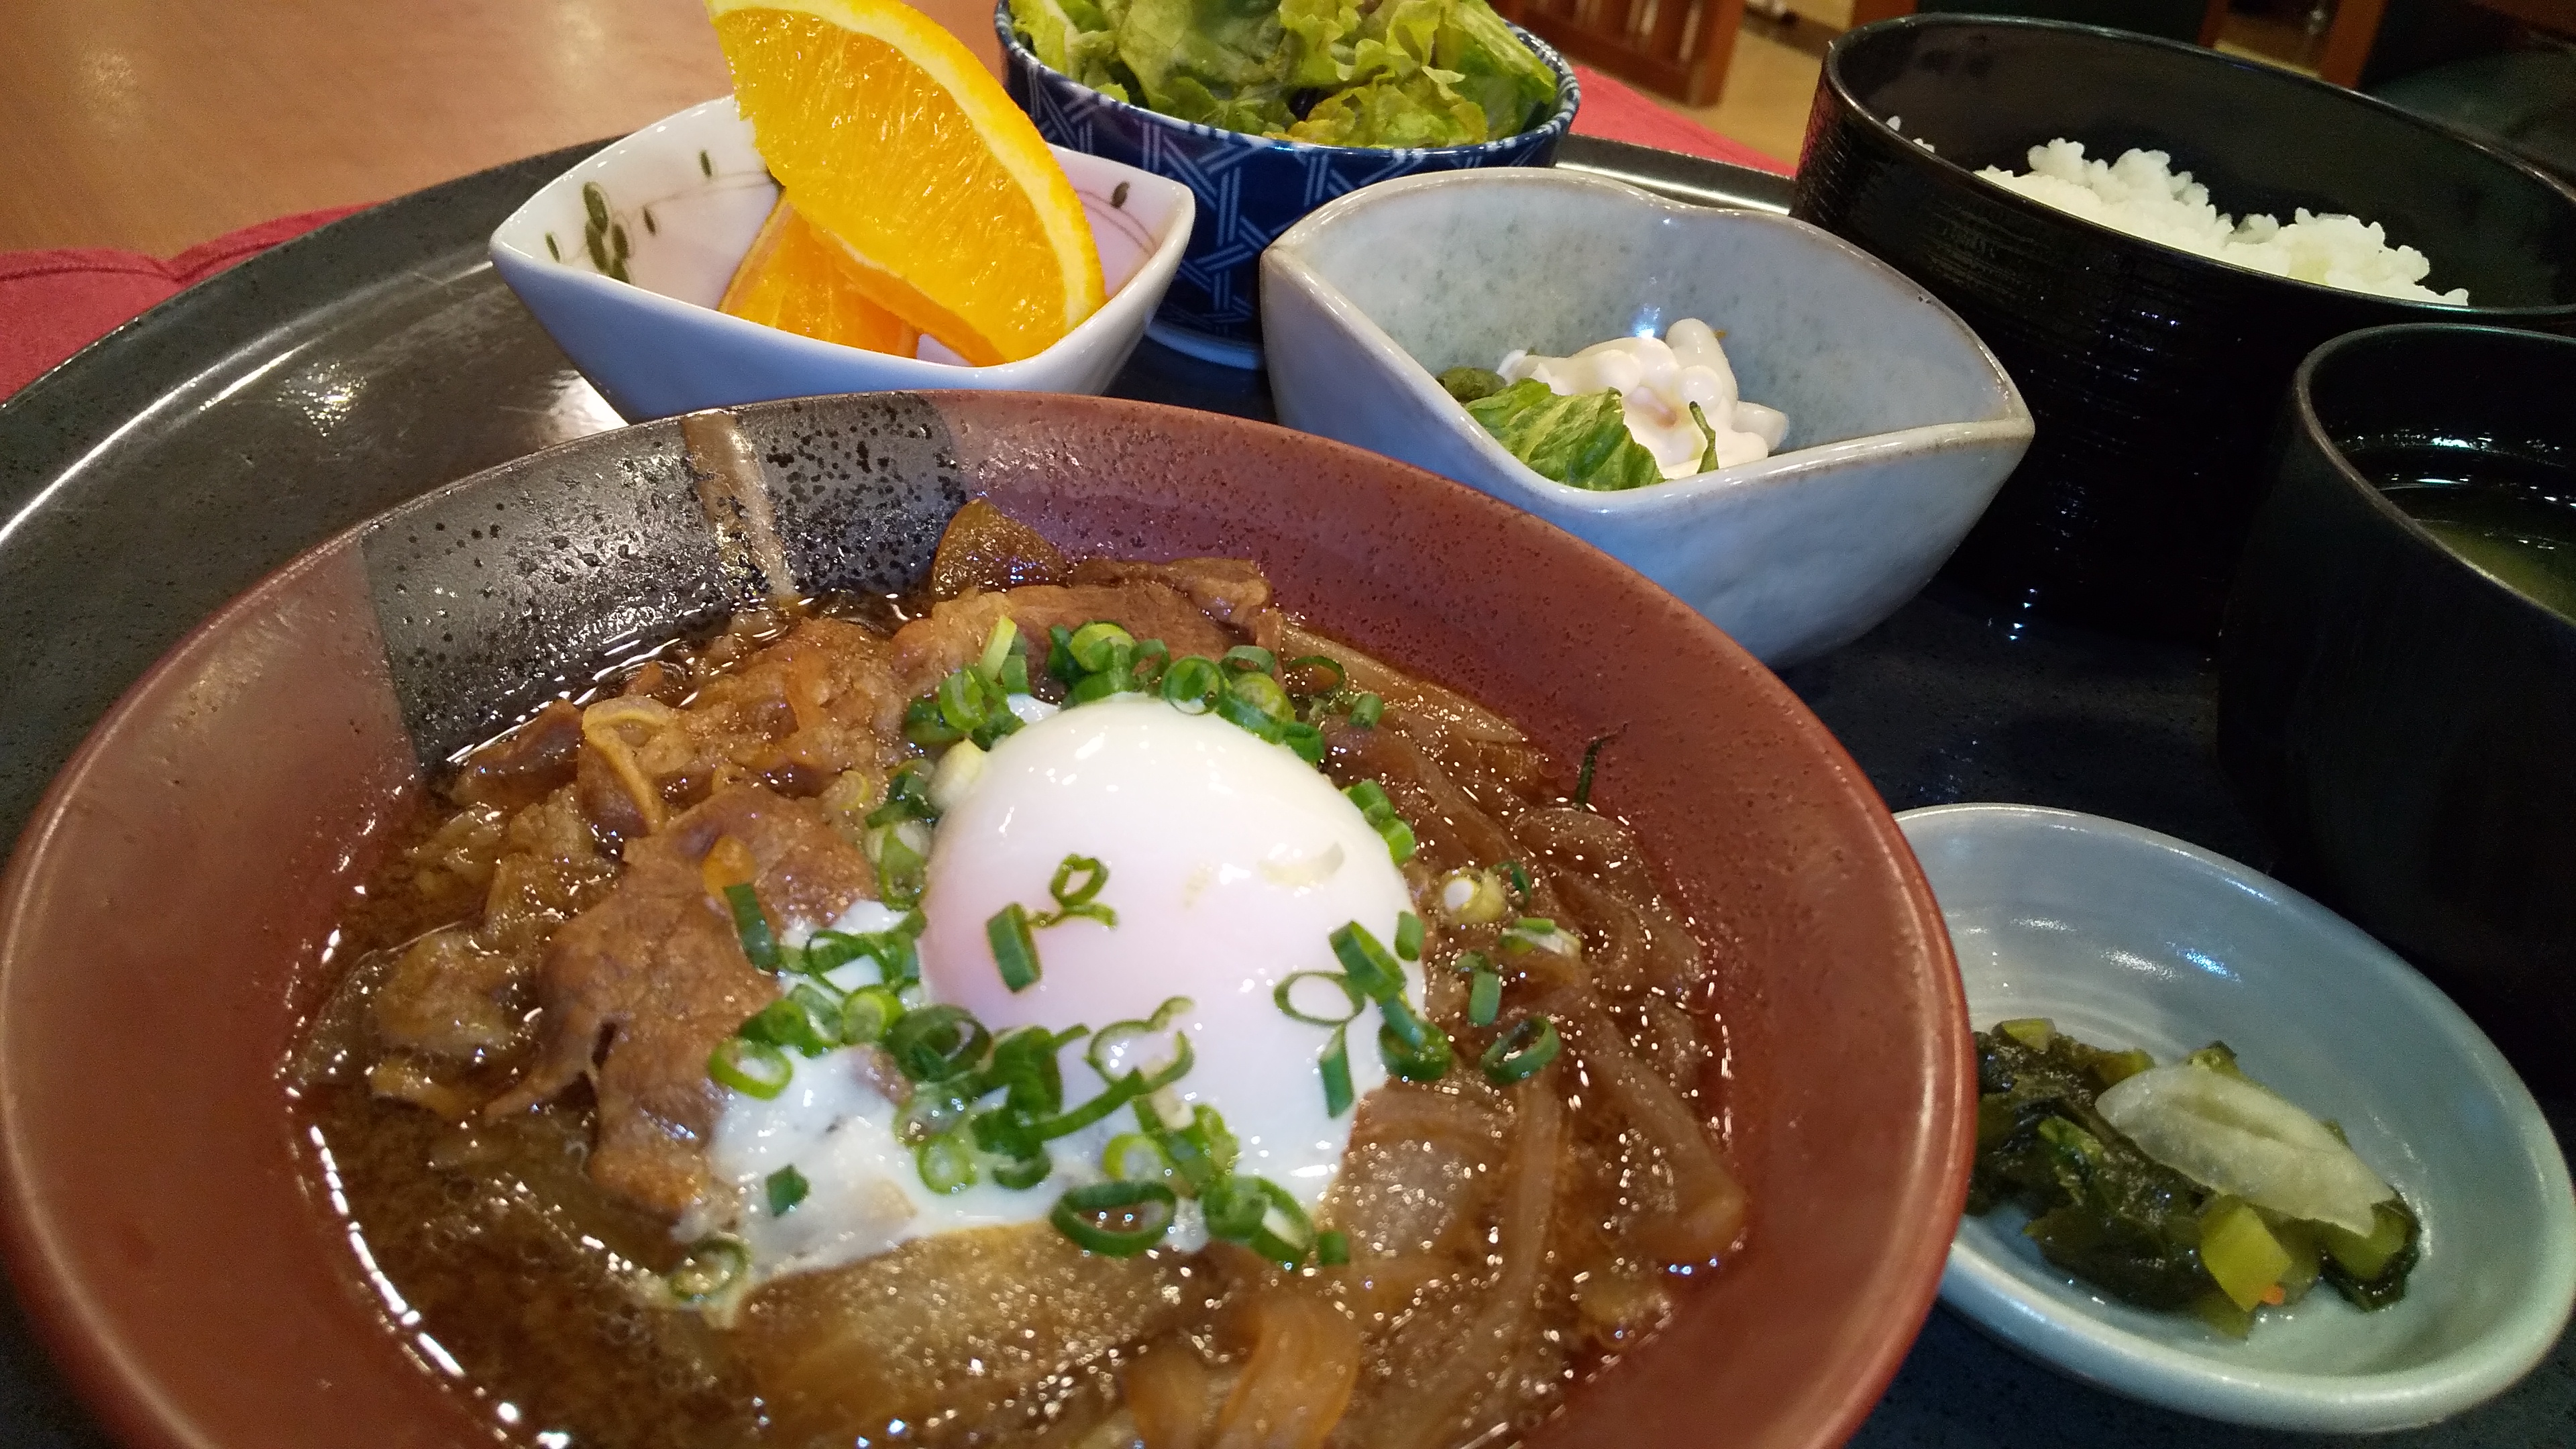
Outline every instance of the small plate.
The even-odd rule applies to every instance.
[[[1980,804],[1917,809],[1898,816],[1943,909],[1963,975],[1972,1024],[2039,1015],[2094,1045],[2144,1047],[2164,1063],[2213,1040],[2226,1040],[2256,1079],[2345,1130],[2361,1156],[2402,1192],[2424,1220],[2423,1257],[2400,1304],[2366,1315],[2323,1288],[2288,1310],[2267,1310],[2248,1341],[2228,1340],[2187,1314],[2154,1313],[2116,1302],[2047,1264],[2022,1234],[2013,1209],[1961,1220],[1940,1296],[2006,1345],[2113,1392],[2210,1418],[2283,1429],[2346,1432],[2399,1429],[2441,1420],[2509,1388],[2551,1349],[2576,1299],[2576,1208],[2565,1163],[2541,1111],[2501,1055],[2448,998],[2370,937],[2295,891],[2223,857],[2118,821],[2038,807]]]

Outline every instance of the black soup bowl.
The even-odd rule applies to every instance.
[[[2283,873],[2408,957],[2459,1000],[2540,1091],[2576,1091],[2576,1084],[2576,734],[2576,401],[2576,341],[2486,327],[2401,326],[2356,333],[2318,348],[2298,370],[2287,409],[2275,484],[2256,516],[2221,638],[2220,753],[2231,776],[2283,843]]]
[[[2132,632],[2197,639],[2212,635],[2263,477],[2264,445],[2292,371],[2312,348],[2347,331],[2410,321],[2471,321],[2576,333],[2576,194],[2504,153],[2350,91],[2208,50],[2124,32],[2040,21],[1925,14],[1856,29],[1832,44],[1814,104],[1791,211],[1885,258],[1954,309],[2005,363],[2038,421],[2034,446],[1949,565],[1954,576],[2015,603]],[[2025,171],[2028,149],[2063,136],[2103,161],[2134,147],[2167,152],[2227,215],[2350,212],[2429,257],[2433,289],[2468,288],[2471,307],[2395,300],[2275,277],[2166,247],[2069,215],[1977,178],[1983,166]]]

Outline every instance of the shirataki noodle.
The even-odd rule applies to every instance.
[[[1070,562],[1011,520],[975,504],[953,525],[928,595],[748,608],[713,640],[664,648],[590,698],[557,703],[468,758],[348,913],[349,964],[287,1066],[301,1132],[322,1146],[374,1268],[480,1397],[514,1406],[502,1437],[648,1449],[880,1442],[1168,1449],[1443,1449],[1510,1442],[1543,1420],[1568,1387],[1649,1337],[1744,1232],[1747,1201],[1712,1130],[1722,1041],[1700,942],[1657,887],[1646,849],[1618,820],[1571,801],[1572,773],[1488,709],[1289,621],[1248,564]],[[1271,650],[1319,730],[1333,783],[1377,782],[1417,845],[1401,870],[1423,923],[1424,1017],[1455,1044],[1455,1065],[1433,1083],[1392,1081],[1360,1102],[1342,1172],[1312,1217],[1348,1254],[1287,1267],[1227,1240],[1122,1258],[1086,1253],[1046,1222],[920,1237],[854,1263],[769,1278],[693,1304],[684,1288],[731,1265],[694,1258],[682,1211],[710,1192],[704,1145],[726,1090],[706,1079],[707,1050],[779,991],[708,903],[758,855],[764,890],[834,900],[906,759],[905,709],[980,650],[1002,617],[1033,639],[1102,618],[1189,655],[1247,643]],[[1523,1080],[1478,1069],[1500,1037],[1542,1015],[1563,1049]],[[899,1103],[920,1089],[873,1047],[861,1065]],[[1477,971],[1500,977],[1500,1017],[1471,1020]],[[1344,677],[1321,690],[1288,667],[1311,654],[1335,659]],[[1384,713],[1355,724],[1348,703],[1365,690]],[[1456,905],[1479,879],[1502,910]],[[603,1024],[589,1041],[560,1038],[573,1020]]]

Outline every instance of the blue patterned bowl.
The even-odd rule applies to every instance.
[[[1554,49],[1515,25],[1514,33],[1558,75],[1559,106],[1539,126],[1481,145],[1416,149],[1358,148],[1269,139],[1175,119],[1100,94],[1044,66],[1012,30],[1008,0],[994,11],[1009,92],[1051,143],[1136,167],[1186,184],[1197,195],[1198,216],[1178,272],[1147,332],[1155,339],[1201,359],[1245,368],[1260,364],[1259,257],[1273,240],[1322,204],[1371,183],[1422,172],[1500,166],[1549,166],[1579,106],[1580,88],[1570,66]]]

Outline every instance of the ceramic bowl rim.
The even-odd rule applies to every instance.
[[[2372,96],[2305,75],[2200,46],[2136,32],[2033,17],[1939,12],[1913,14],[1846,31],[1829,44],[1822,66],[1819,95],[1830,93],[1839,105],[1941,172],[1972,186],[1977,194],[2029,222],[2052,223],[2137,254],[2208,267],[2319,298],[2360,299],[2408,309],[2426,320],[2576,320],[2576,297],[2560,302],[2498,307],[2390,297],[2280,276],[2154,242],[2058,209],[1980,179],[1974,170],[1903,135],[1853,94],[1842,67],[1850,49],[1918,29],[2020,29],[2059,32],[2121,47],[2159,49],[2253,77],[2256,84],[2282,84],[2305,90],[2330,104],[2354,104],[2431,133],[2518,172],[2555,196],[2560,206],[2576,217],[2576,189],[2500,148]]]
[[[2513,347],[2528,344],[2565,349],[2572,367],[2576,365],[2576,338],[2515,328],[2454,323],[2403,323],[2358,330],[2329,339],[2310,352],[2294,372],[2289,401],[2293,422],[2303,440],[2325,457],[2340,483],[2360,495],[2382,526],[2397,525],[2417,553],[2435,556],[2452,572],[2472,577],[2486,594],[2503,596],[2520,613],[2571,646],[2576,646],[2576,621],[2490,575],[2446,547],[2418,522],[2389,500],[2384,492],[2356,467],[2316,413],[2312,386],[2318,371],[2333,364],[2345,350],[2395,344],[2417,337],[2472,337],[2495,346]]]
[[[2229,1366],[2146,1339],[2097,1316],[2027,1295],[1962,1233],[1954,1241],[1939,1293],[1943,1301],[2018,1350],[2124,1395],[2210,1418],[2274,1428],[2350,1432],[2417,1427],[2473,1406],[2510,1387],[2549,1356],[2576,1303],[2576,1204],[2563,1151],[2527,1087],[2481,1030],[2437,987],[2376,940],[2305,895],[2236,861],[2171,836],[2108,817],[2027,804],[1973,802],[1923,807],[1895,813],[1911,846],[1916,825],[1989,836],[2045,829],[2076,831],[2267,902],[2352,960],[2354,981],[2404,1001],[2413,1016],[2469,1061],[2472,1083],[2506,1117],[2525,1146],[2540,1189],[2542,1241],[2561,1245],[2553,1256],[2546,1251],[2510,1315],[2499,1315],[2480,1336],[2424,1364],[2389,1373],[2327,1374]]]
[[[1965,1043],[1963,990],[1936,901],[1896,822],[1842,745],[1790,691],[1722,631],[1595,546],[1424,469],[1343,443],[1252,419],[1125,399],[1083,397],[1074,405],[1178,413],[1285,434],[1302,447],[1357,454],[1457,497],[1465,506],[1505,508],[1507,527],[1538,530],[1560,547],[1600,560],[1683,629],[1714,641],[1721,657],[1743,659],[1753,683],[1792,704],[1812,745],[1847,771],[1856,806],[1897,866],[1896,893],[1925,930],[1924,951],[1934,966],[1924,983],[1924,1001],[1961,1021],[1960,1039],[1951,1071],[1934,1070],[1897,1196],[1955,1206],[1964,1192],[1973,1133],[1973,1064]],[[29,1308],[30,1328],[60,1364],[85,1410],[139,1443],[216,1447],[193,1415],[160,1394],[166,1352],[133,1353],[108,1322],[91,1278],[59,1246],[61,1213],[35,1200],[16,1136],[0,1133],[0,1257]],[[198,648],[259,611],[282,583],[351,552],[368,535],[468,488],[537,473],[554,460],[602,446],[602,438],[678,427],[678,414],[563,440],[468,473],[376,511],[314,541],[206,613],[117,695],[46,786],[0,865],[0,947],[14,942],[43,835],[60,826],[79,782],[114,745],[113,729]],[[1936,1299],[1944,1245],[1938,1234],[1909,1232],[1881,1257],[1883,1273],[1913,1284],[1903,1296],[1854,1313],[1862,1348],[1841,1335],[1834,1348],[1858,1373],[1825,1385],[1833,1406],[1809,1423],[1815,1445],[1835,1444],[1859,1427],[1892,1381]],[[1041,408],[1051,400],[972,389],[894,390],[936,405],[953,398],[963,407]],[[847,392],[732,404],[701,411],[737,416],[872,396]],[[0,1121],[22,1109],[0,1096]],[[1878,1325],[1906,1324],[1902,1334],[1883,1334]],[[0,973],[18,958],[0,949]]]
[[[847,366],[857,359],[872,367],[891,369],[882,386],[910,390],[961,388],[1007,389],[1095,347],[1115,344],[1112,334],[1127,328],[1131,309],[1149,317],[1159,305],[1195,227],[1197,197],[1185,184],[1105,157],[1051,147],[1119,172],[1123,182],[1167,190],[1176,207],[1173,219],[1140,262],[1126,285],[1105,297],[1100,307],[1054,343],[1025,359],[983,366],[962,365],[872,351],[789,332],[612,278],[571,262],[535,254],[509,235],[532,224],[528,219],[539,203],[568,185],[595,177],[618,160],[652,150],[668,135],[688,135],[720,118],[739,120],[731,94],[702,101],[645,125],[584,157],[540,186],[493,229],[487,247],[507,283],[513,266],[541,271],[595,296],[662,320],[707,327],[790,357]],[[1159,286],[1150,283],[1157,272],[1165,274]]]
[[[1006,59],[1023,61],[1033,74],[1048,77],[1090,97],[1094,103],[1139,118],[1156,127],[1231,146],[1286,154],[1347,156],[1380,161],[1420,155],[1447,158],[1481,157],[1567,135],[1581,101],[1581,86],[1571,63],[1549,43],[1515,22],[1504,22],[1557,77],[1558,99],[1555,109],[1541,122],[1511,135],[1469,145],[1438,147],[1358,147],[1258,136],[1176,118],[1106,95],[1047,66],[1015,34],[1009,0],[996,0],[993,23]]]
[[[1884,261],[1812,223],[1776,214],[1679,202],[1609,178],[1538,168],[1504,168],[1487,171],[1432,172],[1394,179],[1338,196],[1300,220],[1265,252],[1263,265],[1309,293],[1345,335],[1368,351],[1398,360],[1398,373],[1417,400],[1426,403],[1534,505],[1555,514],[1607,518],[1683,509],[1704,500],[1769,493],[1854,464],[1957,448],[2030,440],[2036,425],[2018,387],[1988,346],[1944,303]],[[1999,387],[2005,405],[2001,417],[1925,424],[1792,449],[1760,460],[1623,491],[1590,490],[1545,478],[1509,452],[1442,390],[1431,371],[1307,261],[1301,250],[1348,216],[1423,190],[1464,185],[1548,187],[1598,191],[1602,200],[1692,222],[1711,213],[1733,222],[1786,230],[1814,252],[1840,258],[1919,296],[1967,345]]]

